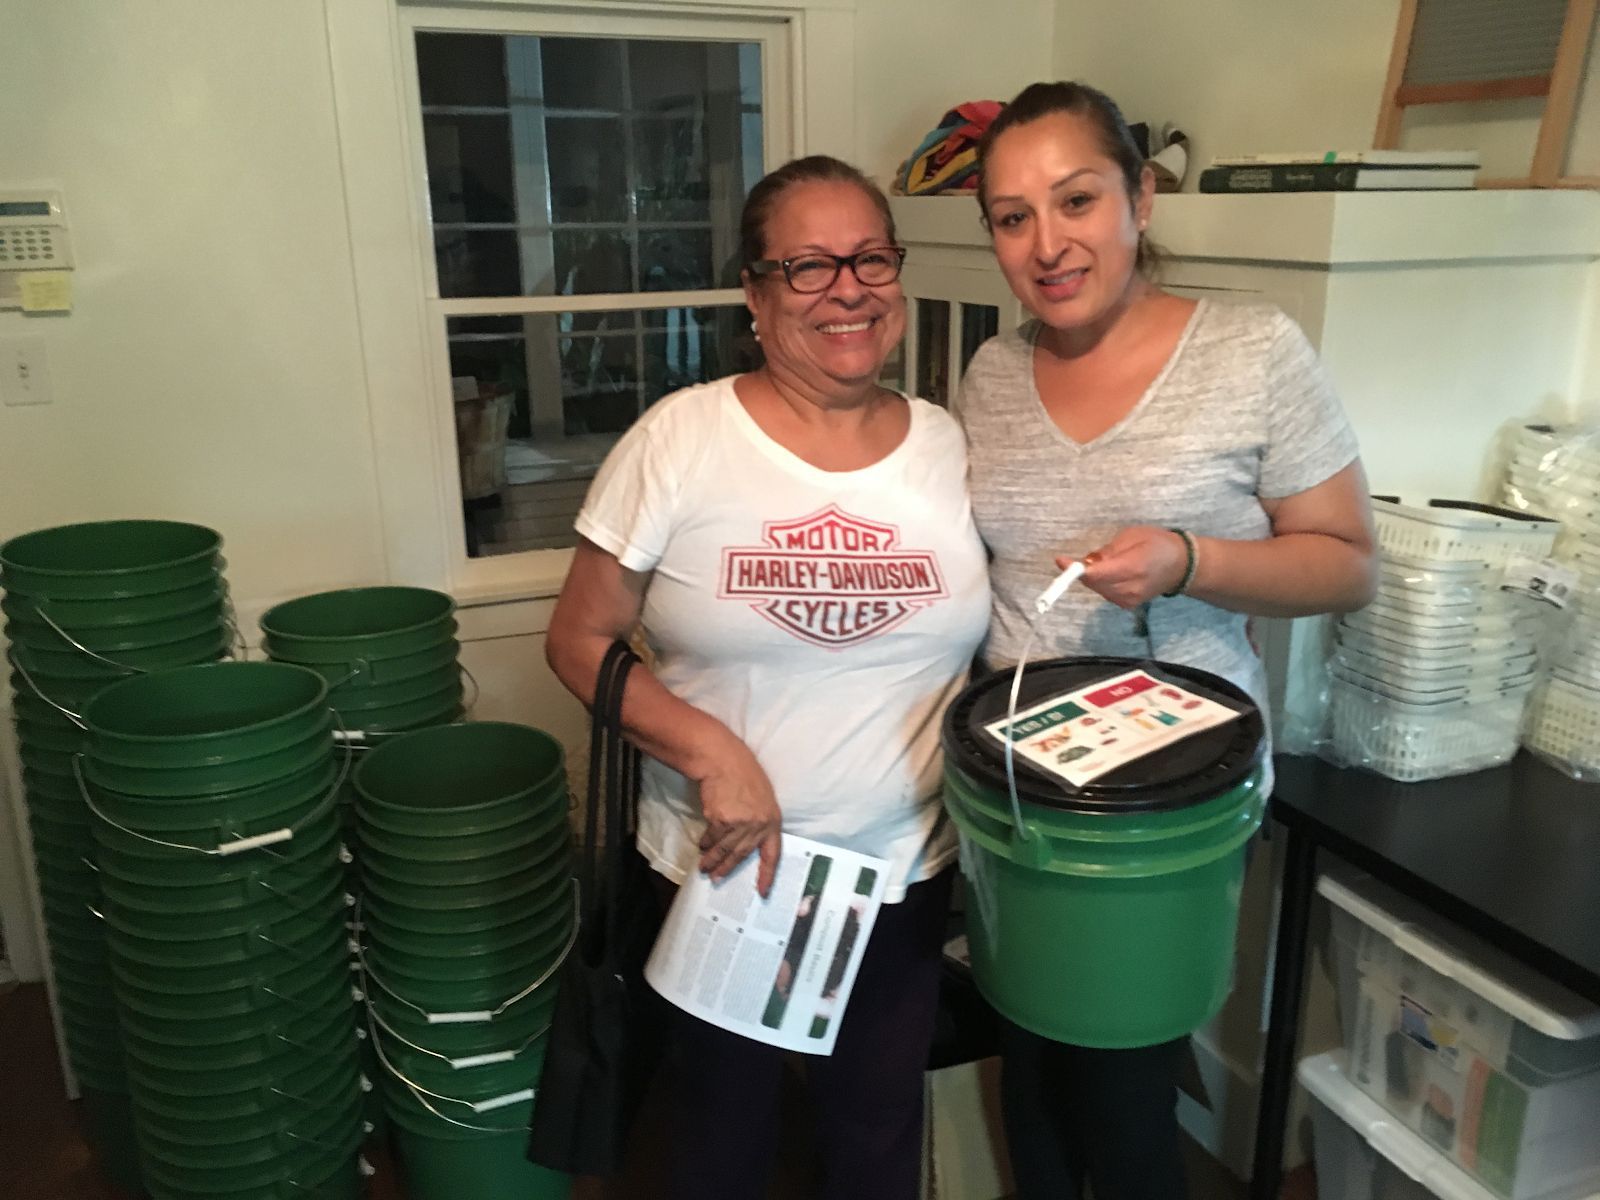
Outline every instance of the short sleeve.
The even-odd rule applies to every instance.
[[[1320,484],[1356,460],[1359,454],[1357,439],[1317,354],[1298,325],[1281,311],[1275,311],[1265,376],[1268,435],[1260,466],[1258,493],[1269,500],[1291,496]]]
[[[638,573],[655,569],[666,549],[673,523],[674,500],[677,492],[676,477],[659,435],[659,422],[645,418],[631,427],[604,460],[591,485],[575,521],[576,532],[617,558],[623,567]]]

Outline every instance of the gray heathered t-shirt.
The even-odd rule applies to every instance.
[[[1297,324],[1273,305],[1200,301],[1167,365],[1125,419],[1089,443],[1078,444],[1047,416],[1035,387],[1032,360],[1036,321],[990,340],[976,354],[961,385],[958,414],[968,435],[972,501],[977,527],[992,556],[993,613],[983,657],[993,666],[1014,664],[1027,635],[1033,601],[1055,575],[1057,554],[1084,555],[1130,524],[1185,528],[1198,535],[1245,540],[1269,537],[1271,525],[1259,499],[1291,496],[1326,480],[1358,457],[1356,438],[1313,350]],[[1091,653],[1156,658],[1213,671],[1247,690],[1267,712],[1266,674],[1247,634],[1247,618],[1190,597],[1157,598],[1148,606],[1148,640],[1138,629],[1138,617],[1081,587],[1072,588],[1043,619],[1029,659]]]

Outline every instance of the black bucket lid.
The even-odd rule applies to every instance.
[[[1215,674],[1179,664],[1108,656],[1045,659],[1025,666],[1017,703],[1018,712],[1043,701],[1137,669],[1245,713],[1239,719],[1200,731],[1078,787],[1036,768],[1019,754],[1013,761],[1019,799],[1041,806],[1082,813],[1169,811],[1200,804],[1236,787],[1256,769],[1265,747],[1264,720],[1247,692]],[[946,710],[941,738],[948,763],[982,784],[1008,795],[1003,746],[984,727],[1006,717],[1014,668],[1006,668],[972,682]]]

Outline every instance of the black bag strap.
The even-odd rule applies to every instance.
[[[590,761],[585,820],[585,846],[580,866],[582,954],[585,962],[595,966],[615,940],[619,905],[616,890],[624,851],[633,827],[628,799],[636,795],[638,751],[623,738],[621,714],[627,676],[638,658],[627,644],[617,639],[609,646],[598,671],[592,714]]]

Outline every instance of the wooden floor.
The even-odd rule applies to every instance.
[[[0,997],[0,1195],[6,1200],[135,1200],[101,1180],[81,1136],[75,1107],[67,1098],[56,1055],[44,991],[41,985],[24,985]],[[646,1108],[634,1152],[624,1172],[610,1181],[579,1180],[573,1200],[648,1200],[660,1178],[666,1152],[664,1116],[671,1097],[658,1094]],[[1191,1200],[1243,1200],[1244,1187],[1199,1148],[1190,1147]],[[809,1190],[809,1156],[803,1139],[795,1138],[783,1147],[768,1200],[805,1200]],[[375,1145],[366,1154],[376,1167],[369,1200],[405,1200],[405,1193],[383,1148]],[[1315,1189],[1306,1170],[1293,1174],[1283,1190],[1283,1200],[1315,1200]],[[790,1128],[803,1127],[798,1093],[784,1099],[796,1112]]]

